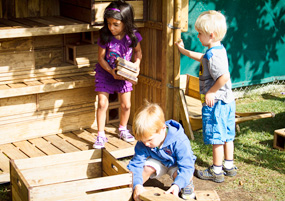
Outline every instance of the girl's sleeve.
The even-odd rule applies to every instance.
[[[148,157],[147,151],[144,146],[143,143],[139,142],[138,141],[135,147],[135,152],[134,156],[129,163],[127,167],[133,174],[133,188],[135,188],[135,186],[139,184],[143,185],[143,180],[142,175],[145,162]]]
[[[100,38],[98,38],[97,43],[101,48],[106,49],[107,45],[108,44],[103,45],[101,42]]]
[[[137,37],[139,43],[142,39],[142,37],[140,33],[136,31],[135,34],[136,38]]]

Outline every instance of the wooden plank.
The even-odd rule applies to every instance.
[[[2,144],[4,145],[0,145],[0,150],[11,159],[19,159],[26,158],[28,157],[17,148],[11,144]]]
[[[102,153],[101,149],[93,150],[95,149],[91,150],[83,151],[68,153],[60,154],[45,156],[41,157],[40,159],[42,159],[40,163],[39,164],[39,158],[18,159],[16,162],[18,169],[22,170],[23,169],[29,169],[38,168],[46,166],[50,166],[62,164],[72,163],[80,161],[87,161],[97,159],[101,159],[102,157]]]
[[[31,17],[35,17],[40,16],[40,0],[30,0],[26,3],[29,3],[27,4],[28,16]]]
[[[51,166],[44,166],[36,168],[26,169],[22,169],[21,172],[29,185],[33,187],[44,185],[52,184],[70,181],[86,179],[96,178],[101,176],[101,157],[100,159],[96,159],[85,161],[79,161],[71,163],[55,164]],[[38,161],[40,164],[40,157]]]
[[[49,142],[45,140],[42,138],[36,138],[32,139],[27,140],[30,142],[43,152],[48,155],[62,154],[63,152],[54,146]]]
[[[188,110],[186,101],[184,93],[181,89],[180,92],[180,112],[179,112],[182,122],[184,130],[187,136],[192,140],[194,140],[194,136],[191,126],[189,118]]]
[[[82,196],[86,195],[86,192],[93,191],[110,188],[119,186],[130,185],[132,182],[132,174],[128,173],[125,174],[110,176],[98,178],[81,180],[77,180],[72,182],[67,182],[59,183],[48,185],[35,187],[31,190],[34,200],[40,201],[45,200],[51,200],[55,201],[58,200],[62,200],[75,197],[76,196]],[[45,193],[47,192],[54,192],[52,193]]]
[[[50,135],[52,136],[47,136],[43,138],[45,139],[55,146],[59,149],[66,153],[78,151],[80,151],[80,150],[69,143],[67,142],[63,139],[56,135]]]
[[[28,17],[28,0],[15,0],[15,4],[16,18],[21,18]]]
[[[71,144],[81,150],[87,150],[91,148],[93,143],[89,143],[82,139],[78,137],[77,136],[77,135],[70,133],[65,133],[61,134],[58,134],[58,136],[59,136],[70,143]]]
[[[4,172],[9,172],[9,160],[10,160],[6,155],[1,152],[0,153],[0,169]],[[1,179],[0,182],[1,184]]]
[[[127,173],[130,171],[118,161],[105,149],[103,149],[103,153],[102,160],[103,170],[106,174],[110,176],[111,175],[115,175],[120,174]]]
[[[123,188],[119,189],[111,190],[100,192],[90,193],[85,195],[79,196],[74,196],[71,198],[64,199],[61,201],[73,201],[84,200],[88,201],[95,200],[106,200],[107,197],[108,199],[108,201],[124,201],[131,200],[132,194],[132,188]]]
[[[11,144],[13,144],[23,152],[30,157],[37,157],[46,155],[30,143],[27,141],[21,141],[19,142],[15,142]]]

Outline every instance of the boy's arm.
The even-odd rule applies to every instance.
[[[201,62],[204,55],[204,54],[197,52],[192,51],[185,49],[184,44],[182,40],[179,41],[175,43],[177,46],[181,54],[182,54],[188,57],[197,61]]]
[[[173,183],[174,184],[176,184],[180,189],[183,188],[188,185],[194,173],[196,156],[193,153],[189,140],[187,140],[189,139],[185,140],[179,144],[176,145],[177,149],[176,151],[177,161],[177,165],[179,169],[179,173],[176,177]]]
[[[225,85],[230,78],[230,74],[228,73],[226,73],[222,75],[216,80],[215,84],[208,90],[208,91],[205,95],[205,101],[208,106],[211,107],[214,105],[215,101],[215,94],[219,89]]]

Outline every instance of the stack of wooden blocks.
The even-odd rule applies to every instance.
[[[138,77],[138,70],[134,63],[133,63],[122,58],[118,57],[116,61],[116,74],[121,76],[128,80],[134,84],[136,84],[138,80],[137,75]]]

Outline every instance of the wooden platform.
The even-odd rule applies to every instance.
[[[59,34],[64,34],[84,32],[97,31],[103,26],[92,26],[88,23],[61,16],[49,16],[47,17],[38,17],[20,18],[4,19],[0,19],[0,39],[7,38],[27,37],[32,36],[52,35]],[[144,23],[139,23],[138,21],[137,26],[140,27],[144,26]]]
[[[11,143],[0,145],[0,183],[5,183],[10,181],[9,166],[9,159],[20,159],[37,157],[41,156],[57,154],[75,152],[85,150],[93,149],[92,146],[98,130],[90,129],[79,130],[61,134],[53,135],[31,139],[26,140],[18,142]],[[134,153],[134,146],[137,142],[126,142],[118,138],[117,133],[117,129],[118,125],[112,124],[108,124],[105,129],[108,141],[105,146],[108,151],[116,158],[121,158],[133,155]]]

